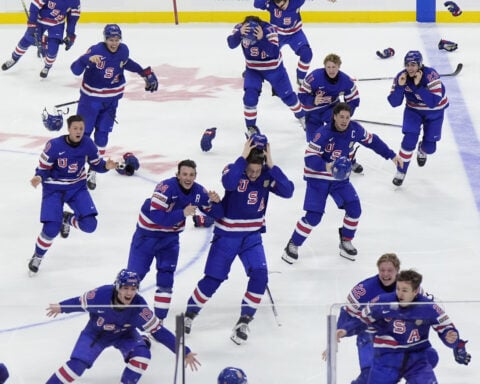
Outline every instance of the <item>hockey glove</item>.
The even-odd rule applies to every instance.
[[[195,215],[192,217],[194,224],[194,226],[197,227],[206,227],[206,228],[211,226],[214,224],[214,220],[212,217],[204,215]]]
[[[393,48],[387,48],[382,51],[376,51],[377,56],[383,59],[385,59],[391,57],[395,55],[395,52]]]
[[[460,8],[455,2],[451,1],[446,1],[444,4],[444,5],[452,15],[456,17],[461,15],[462,13],[461,9]]]
[[[441,39],[439,43],[438,44],[438,49],[441,50],[443,50],[442,49],[450,52],[454,51],[458,48],[458,44],[447,40]]]
[[[27,23],[27,35],[33,39],[38,39],[39,34],[40,35],[39,31],[40,32],[38,27],[37,24],[33,23],[29,23],[28,25]]]
[[[460,339],[457,344],[454,348],[453,350],[455,359],[457,363],[461,364],[468,365],[471,359],[471,355],[467,352],[465,346],[468,341],[465,341]]]
[[[214,128],[209,128],[205,130],[202,136],[200,144],[202,151],[208,152],[212,147],[212,141],[216,136],[216,127],[212,127]]]
[[[75,41],[76,37],[76,35],[74,34],[67,36],[63,39],[63,43],[65,44],[65,50],[68,51],[73,45]]]
[[[133,154],[133,153],[128,152],[123,155],[124,163],[120,164],[119,165],[116,169],[119,174],[128,176],[132,176],[136,170],[138,170],[140,166],[139,161]]]
[[[157,91],[158,87],[158,80],[156,76],[152,70],[151,71],[151,67],[147,67],[140,73],[143,78],[144,78],[145,82],[145,90],[148,91],[153,92]]]

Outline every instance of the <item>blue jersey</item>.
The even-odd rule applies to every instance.
[[[223,211],[220,204],[214,203],[209,200],[208,192],[201,184],[195,183],[189,191],[182,189],[176,177],[172,177],[157,184],[151,198],[146,199],[141,208],[137,224],[137,228],[143,231],[150,236],[161,235],[167,233],[178,233],[183,231],[185,227],[185,218],[183,210],[187,206],[191,204],[197,206],[201,211],[214,217],[221,217]]]
[[[175,337],[170,331],[163,327],[160,321],[149,308],[144,298],[137,293],[132,301],[131,305],[126,306],[121,309],[113,307],[113,301],[115,293],[115,285],[105,285],[89,291],[80,296],[68,299],[59,303],[61,307],[61,312],[66,313],[87,311],[89,314],[89,320],[84,329],[83,333],[86,333],[89,337],[97,342],[104,344],[110,344],[125,337],[139,329],[152,334],[155,339],[163,344],[173,352],[175,352]],[[186,354],[190,353],[189,347],[186,347]]]
[[[40,176],[44,186],[51,186],[57,189],[62,189],[77,188],[79,182],[86,184],[86,177],[85,164],[88,162],[92,169],[101,173],[107,172],[105,160],[99,155],[98,150],[91,138],[84,136],[78,144],[71,144],[67,142],[67,135],[63,135],[48,141],[43,151],[40,156],[38,168],[36,168],[35,175]]]
[[[72,72],[77,76],[83,74],[83,79],[81,87],[81,95],[105,101],[117,100],[123,97],[126,81],[124,74],[124,70],[141,74],[142,70],[141,66],[133,60],[129,58],[129,50],[126,44],[121,43],[116,52],[110,52],[104,42],[99,43],[90,47],[85,54],[72,63],[71,68]],[[101,63],[95,64],[89,61],[89,57],[99,55],[102,59]]]
[[[457,342],[449,343],[445,338],[448,331],[452,330],[458,332],[453,323],[443,309],[430,298],[419,293],[412,303],[427,303],[422,305],[411,305],[406,307],[392,306],[388,304],[380,305],[369,305],[362,310],[362,317],[368,323],[374,326],[376,333],[374,339],[374,349],[394,352],[399,352],[423,350],[432,347],[428,339],[430,326],[438,333],[444,344],[451,348],[455,347]],[[398,302],[397,294],[394,292],[379,295],[371,301],[372,304],[377,303],[385,303]]]
[[[305,0],[289,0],[289,4],[285,10],[280,9],[273,0],[254,0],[254,7],[260,9],[267,10],[270,15],[270,23],[275,26],[279,35],[291,35],[301,30],[303,25],[300,12],[300,8],[305,2]]]
[[[70,36],[75,34],[75,28],[80,15],[80,0],[58,0],[54,1],[40,0],[35,0],[30,3],[28,23],[31,24],[40,24],[47,29],[50,27],[67,23],[67,35]]]
[[[233,236],[240,236],[257,231],[265,232],[265,215],[270,191],[271,192],[283,198],[289,198],[293,195],[294,185],[281,170],[278,166],[274,166],[270,169],[264,165],[260,176],[254,181],[249,180],[245,172],[247,165],[247,160],[240,156],[235,162],[225,167],[222,177],[222,183],[225,189],[225,195],[222,200],[222,204],[224,212],[224,217],[216,220],[214,234]]]
[[[394,107],[401,105],[405,97],[406,103],[406,108],[410,108],[421,112],[436,111],[446,109],[449,104],[444,85],[440,79],[440,75],[432,68],[423,66],[421,69],[423,72],[419,85],[415,85],[414,80],[407,75],[407,80],[405,86],[398,85],[398,79],[405,71],[399,72],[394,79],[388,99],[389,103]]]
[[[359,333],[365,328],[364,324],[361,320],[361,311],[365,304],[369,302],[379,295],[385,293],[393,292],[396,286],[394,283],[389,286],[383,285],[378,274],[366,279],[360,282],[352,288],[347,297],[347,301],[349,304],[341,308],[340,315],[337,324],[337,329],[345,329],[349,335],[353,333]]]
[[[246,67],[258,71],[266,71],[273,70],[281,66],[283,61],[279,46],[278,37],[275,27],[270,24],[265,22],[261,22],[260,25],[263,31],[263,38],[252,45],[245,46],[242,42],[242,37],[240,31],[242,23],[237,24],[227,39],[228,45],[232,50],[242,44],[242,48],[246,63]]]
[[[306,113],[308,122],[320,126],[331,121],[334,107],[340,102],[340,95],[343,95],[345,102],[349,104],[352,110],[352,116],[355,110],[359,106],[360,100],[359,93],[357,87],[348,75],[341,71],[339,71],[337,76],[333,79],[329,78],[324,68],[314,70],[308,74],[299,90],[298,96],[303,108]],[[323,97],[321,104],[315,105],[315,98],[319,95]]]
[[[309,143],[305,152],[305,156],[304,179],[310,182],[320,180],[326,180],[336,182],[340,182],[335,180],[331,173],[326,171],[326,163],[331,162],[342,156],[346,156],[353,157],[355,151],[354,144],[358,143],[373,150],[378,154],[386,159],[392,159],[396,156],[395,152],[391,149],[375,134],[370,133],[363,128],[360,124],[354,121],[350,121],[349,125],[345,131],[341,132],[336,130],[332,120],[331,124],[320,128],[315,132],[314,137]]]

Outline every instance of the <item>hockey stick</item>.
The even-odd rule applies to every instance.
[[[273,297],[270,290],[269,286],[267,284],[266,289],[271,305],[272,311],[274,315],[276,322],[279,327],[282,326],[282,323],[280,322],[278,313],[274,302]]]
[[[446,77],[455,76],[459,74],[463,68],[463,64],[461,63],[459,63],[456,68],[454,72],[449,73],[445,74],[440,74],[440,77]],[[365,78],[355,79],[355,81],[367,81],[386,80],[392,80],[396,77],[379,77],[375,78]]]
[[[41,39],[39,39],[39,37],[37,33],[34,33],[34,39],[35,45],[37,48],[37,57],[41,58],[45,56],[44,53],[44,51],[42,45]],[[28,22],[29,16],[29,11],[28,11],[25,3],[24,0],[21,0],[22,5],[27,18],[27,22]]]
[[[386,126],[397,127],[402,128],[403,126],[399,124],[388,123],[382,122],[371,121],[367,120],[356,119],[352,121],[355,121],[361,123]]]
[[[179,24],[178,17],[177,5],[176,0],[173,0],[173,8],[175,24],[177,25]]]
[[[77,103],[80,101],[78,100],[74,101],[73,101],[57,105],[54,106],[54,108],[60,108],[66,106],[72,105]]]
[[[175,363],[174,379],[173,384],[177,384],[177,379],[179,367],[179,358],[182,365],[182,384],[185,384],[185,344],[184,339],[185,335],[184,322],[184,314],[182,313],[176,316],[176,323],[175,334],[176,338],[175,347],[175,352],[176,356]]]

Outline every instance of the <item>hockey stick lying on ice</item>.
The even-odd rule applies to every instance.
[[[54,108],[60,108],[66,106],[72,105],[77,103],[80,101],[78,100],[74,101],[68,102],[62,104],[56,105],[55,104]]]
[[[463,67],[463,63],[459,63],[456,68],[454,72],[449,73],[445,74],[440,74],[440,77],[445,77],[454,76],[458,75],[461,71]],[[379,77],[375,78],[366,78],[354,79],[352,80],[359,81],[367,81],[386,80],[392,80],[395,78],[393,77]]]
[[[357,119],[356,119],[352,121],[355,121],[361,123],[386,126],[397,127],[402,128],[402,125],[398,124],[389,123],[373,121]]]
[[[272,311],[274,315],[276,322],[279,327],[282,326],[281,322],[280,322],[278,313],[274,302],[273,297],[270,290],[269,286],[267,284],[266,289],[271,305]]]

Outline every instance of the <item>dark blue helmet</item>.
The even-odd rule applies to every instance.
[[[45,127],[46,128],[51,131],[59,131],[63,126],[63,119],[62,112],[58,110],[56,115],[49,114],[46,109],[45,107],[44,110],[42,114],[42,120]]]
[[[120,27],[116,24],[107,24],[104,28],[103,33],[105,40],[112,37],[119,37],[121,40],[122,38],[122,33]]]
[[[6,382],[9,377],[9,373],[7,368],[4,363],[0,363],[0,384],[2,384]]]
[[[268,140],[266,136],[262,134],[255,134],[251,136],[253,146],[254,144],[256,148],[260,150],[265,150],[267,143],[268,145]]]
[[[419,52],[421,51],[415,51],[411,50],[413,51],[408,51],[404,59],[404,63],[405,67],[408,63],[415,63],[420,67],[422,66],[423,62],[423,58],[421,53]]]
[[[256,31],[254,30],[260,25],[256,22],[254,21],[250,21],[246,24],[249,26],[250,30],[243,36],[242,40],[246,46],[248,46],[256,44],[257,40],[256,36],[255,35]]]
[[[337,180],[343,180],[347,179],[350,175],[352,167],[351,162],[346,156],[342,156],[342,157],[336,159],[334,162],[332,169],[332,173],[333,177]]]
[[[247,379],[247,377],[243,370],[239,368],[229,367],[227,367],[221,371],[219,375],[217,380],[217,384],[248,384]]]
[[[127,269],[122,269],[118,274],[115,281],[115,287],[118,291],[121,287],[126,286],[138,288],[139,288],[140,280],[140,279],[137,273],[132,271],[128,271]]]

